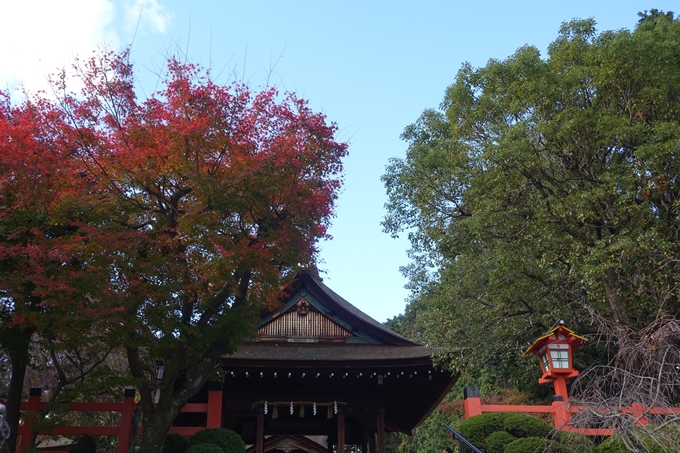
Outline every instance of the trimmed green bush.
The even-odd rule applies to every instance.
[[[215,444],[207,443],[203,443],[201,444],[196,444],[188,448],[187,453],[224,453],[221,447]]]
[[[476,447],[482,450],[486,450],[486,439],[493,433],[499,431],[504,431],[504,422],[509,413],[492,412],[494,413],[485,413],[460,421],[458,432]]]
[[[565,453],[587,453],[599,451],[593,442],[589,437],[574,432],[566,431],[559,431],[557,434],[557,439],[562,447],[562,451]]]
[[[620,436],[616,435],[607,439],[600,444],[597,451],[601,453],[629,453],[630,451],[626,447],[624,442]],[[646,453],[663,453],[674,450],[671,448],[664,448],[650,436],[643,434],[636,438],[638,443],[641,443]],[[630,445],[635,445],[635,441],[630,441]]]
[[[245,444],[240,436],[233,431],[225,428],[208,428],[197,432],[197,433],[189,439],[189,450],[195,445],[208,443],[217,445],[222,449],[223,453],[245,453]]]
[[[78,436],[72,444],[68,448],[69,453],[96,453],[97,449],[96,443],[96,439],[92,436],[87,434],[83,434]]]
[[[609,437],[602,442],[598,447],[598,452],[603,453],[629,453],[623,442],[620,438],[616,437]]]
[[[485,442],[486,446],[485,453],[504,453],[506,446],[518,438],[509,433],[504,431],[498,431],[491,434],[487,437]]]
[[[549,436],[553,430],[553,426],[550,424],[536,417],[521,413],[510,413],[505,417],[504,424],[504,430],[509,433],[518,438],[536,437],[545,438]]]
[[[163,443],[162,453],[187,453],[188,446],[189,442],[188,438],[179,434],[168,434],[165,438],[164,445]]]
[[[560,451],[559,447],[555,448],[553,442],[544,438],[536,437],[529,437],[525,438],[521,438],[514,441],[506,446],[504,453],[559,453]]]

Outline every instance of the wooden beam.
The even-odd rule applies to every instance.
[[[337,415],[338,417],[337,425],[338,427],[338,441],[337,446],[338,444],[337,451],[339,453],[344,453],[345,449],[345,416],[343,411],[339,410]]]

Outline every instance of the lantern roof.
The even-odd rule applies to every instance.
[[[557,342],[565,342],[571,344],[571,351],[574,352],[581,348],[588,340],[584,337],[577,335],[576,333],[562,325],[558,325],[543,336],[534,341],[534,342],[522,355],[533,354],[538,354],[549,344]]]

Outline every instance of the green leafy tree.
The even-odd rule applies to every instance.
[[[412,244],[410,265],[405,270],[414,293],[408,309],[415,316],[411,330],[424,333],[429,344],[452,348],[444,363],[456,367],[467,365],[494,370],[507,384],[516,385],[535,379],[536,365],[519,356],[528,343],[549,329],[560,318],[585,335],[599,332],[604,323],[593,325],[592,319],[602,319],[637,331],[659,318],[676,316],[680,308],[678,295],[680,248],[680,163],[677,159],[680,139],[680,24],[670,12],[644,14],[634,30],[596,32],[594,19],[565,22],[545,59],[534,46],[522,47],[504,61],[490,60],[484,68],[462,67],[438,110],[426,110],[415,124],[406,127],[403,137],[409,145],[405,159],[392,159],[383,178],[389,198],[384,228],[394,236],[407,230]]]

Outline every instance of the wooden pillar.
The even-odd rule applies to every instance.
[[[464,399],[465,419],[478,415],[482,414],[481,400],[480,395],[479,388],[475,386],[469,386],[464,388]]]
[[[385,430],[385,419],[384,421],[385,410],[380,408],[377,423],[377,445],[378,453],[386,453]]]
[[[371,453],[376,453],[376,434],[373,430],[372,427],[369,432],[368,443],[368,452]]]
[[[338,417],[337,425],[338,429],[338,442],[337,453],[344,453],[345,449],[345,416],[343,411],[339,410],[337,415]]]
[[[23,453],[27,451],[31,443],[32,427],[33,423],[37,418],[42,392],[41,388],[34,387],[30,389],[29,396],[26,406],[26,411],[24,414],[24,423],[19,429],[19,433],[21,437],[18,447],[18,451]]]
[[[208,403],[207,416],[207,428],[220,428],[222,423],[222,382],[209,382],[209,389]]]
[[[124,391],[124,397],[122,405],[120,426],[119,427],[118,443],[116,453],[127,453],[128,451],[132,430],[132,420],[135,407],[134,397],[135,397],[135,388],[126,388]]]
[[[256,453],[264,453],[264,415],[263,410],[261,407],[258,411],[257,416],[256,439]]]

